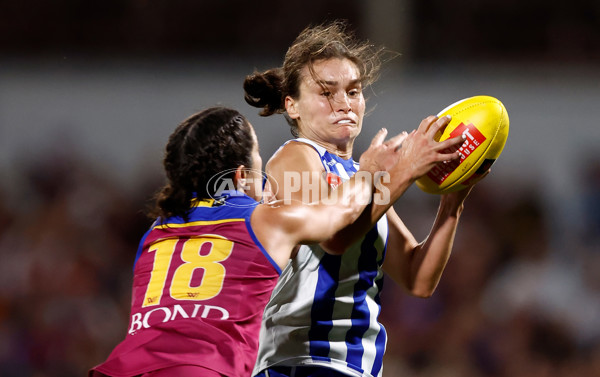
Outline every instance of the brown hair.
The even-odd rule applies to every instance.
[[[347,22],[338,20],[330,23],[307,27],[298,36],[289,48],[285,56],[283,66],[267,70],[263,72],[256,72],[246,77],[243,85],[246,102],[252,106],[262,108],[259,114],[263,116],[269,116],[276,113],[280,114],[285,113],[285,97],[290,96],[296,100],[299,96],[302,68],[308,67],[310,74],[315,77],[313,66],[316,61],[337,58],[348,59],[354,63],[358,69],[363,87],[367,87],[377,80],[381,64],[381,56],[385,50],[381,47],[375,47],[367,41],[358,40],[353,33],[347,31]],[[285,116],[292,129],[292,134],[297,137],[297,122]]]
[[[251,129],[247,119],[235,110],[223,107],[212,107],[191,116],[182,122],[169,137],[163,162],[168,182],[157,195],[154,208],[149,211],[149,216],[160,217],[180,216],[186,218],[191,208],[191,201],[194,197],[203,198],[211,197],[216,193],[211,191],[214,185],[208,185],[209,181],[223,173],[236,168],[241,165],[250,167],[252,162],[251,153],[254,140],[251,133]],[[222,178],[231,178],[224,174]]]

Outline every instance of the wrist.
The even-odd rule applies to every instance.
[[[454,195],[442,195],[440,201],[440,212],[446,214],[447,216],[458,217],[460,216],[464,209],[464,201],[459,199]]]

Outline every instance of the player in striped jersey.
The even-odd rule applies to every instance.
[[[256,376],[382,376],[382,361],[386,343],[386,331],[378,321],[384,271],[413,295],[427,297],[435,290],[450,254],[459,217],[470,189],[442,196],[438,214],[428,237],[422,242],[418,242],[396,214],[392,205],[416,179],[425,174],[436,164],[459,158],[459,152],[443,153],[445,148],[451,147],[457,150],[464,140],[459,137],[438,144],[433,136],[448,123],[448,119],[429,116],[402,143],[403,156],[402,169],[396,169],[389,184],[374,194],[373,202],[354,223],[323,243],[299,246],[296,256],[284,270],[265,310],[261,331],[258,359],[254,371]],[[287,51],[282,67],[252,74],[244,81],[245,99],[251,105],[262,109],[261,116],[284,113],[296,139],[283,145],[267,163],[266,172],[272,181],[283,181],[291,174],[308,176],[328,183],[333,188],[354,175],[359,166],[352,158],[354,141],[361,131],[365,108],[363,89],[376,79],[380,52],[368,43],[357,41],[340,21],[305,29]],[[277,196],[304,200],[303,188],[312,187],[313,182],[305,182],[305,187],[279,190]],[[388,200],[378,200],[386,191]]]
[[[146,377],[185,376],[222,377],[244,377],[250,375],[256,359],[260,322],[264,308],[283,267],[287,264],[296,243],[322,241],[357,218],[370,199],[374,181],[367,179],[352,179],[337,196],[330,195],[327,201],[305,206],[299,202],[258,204],[262,194],[262,163],[254,130],[247,120],[235,110],[217,107],[198,113],[185,120],[172,134],[167,145],[164,163],[168,183],[158,196],[155,212],[157,219],[142,239],[135,259],[130,322],[126,337],[113,351],[105,362],[90,370],[89,376]],[[372,177],[374,173],[392,167],[398,159],[398,147],[406,135],[399,135],[383,143],[386,133],[381,130],[361,158],[363,177]]]

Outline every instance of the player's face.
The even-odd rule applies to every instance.
[[[299,98],[295,100],[290,97],[286,97],[286,109],[290,117],[298,121],[300,136],[319,142],[331,145],[338,149],[344,149],[351,148],[354,140],[360,133],[365,110],[365,103],[358,69],[354,63],[347,59],[334,59],[317,61],[313,66],[315,75],[310,75],[308,67],[303,69]]]
[[[247,185],[248,189],[246,194],[251,197],[258,201],[262,200],[262,159],[260,155],[259,146],[257,138],[254,130],[252,126],[250,125],[253,144],[251,155],[252,161],[252,166],[248,169],[247,174]]]

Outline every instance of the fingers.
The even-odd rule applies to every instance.
[[[438,149],[442,151],[449,150],[453,152],[458,151],[458,150],[464,142],[466,138],[466,136],[462,134],[452,138],[448,139],[441,142],[438,142]]]
[[[431,125],[438,119],[436,116],[431,115],[426,118],[422,120],[417,130],[421,133],[426,134]]]
[[[429,127],[427,132],[428,136],[434,138],[437,132],[443,133],[443,131],[448,124],[449,124],[451,120],[451,116],[445,116],[438,119]]]
[[[461,156],[460,152],[456,151],[457,152],[447,153],[438,153],[437,157],[437,161],[440,162],[449,162],[457,160],[461,158]]]
[[[391,148],[395,151],[399,148],[400,148],[405,139],[408,137],[408,133],[404,130],[403,132],[393,137],[386,142],[390,148]]]
[[[404,140],[408,137],[408,132],[404,131],[399,134],[393,137],[385,142],[385,146],[390,148],[395,151],[399,148]],[[383,144],[383,142],[388,133],[387,128],[381,128],[377,133],[372,140],[370,146],[375,147]]]
[[[447,115],[440,118],[436,116],[431,115],[426,118],[422,120],[418,128],[418,131],[429,136],[433,138],[438,131],[443,132],[443,129],[449,124],[451,120],[451,116]]]
[[[456,160],[461,158],[460,148],[464,141],[465,140],[463,134],[458,136],[438,143],[438,147],[437,148],[438,152],[437,161],[451,161]]]
[[[370,145],[373,146],[381,145],[383,141],[387,135],[388,132],[386,128],[383,128],[379,130],[372,140]]]

